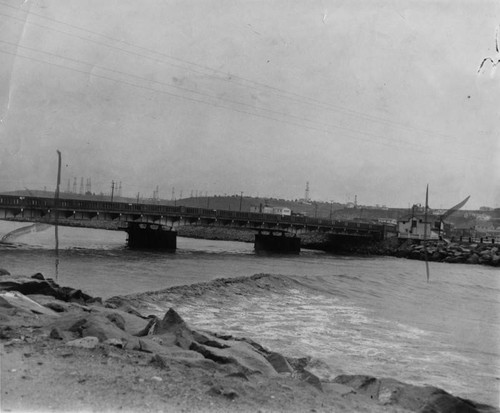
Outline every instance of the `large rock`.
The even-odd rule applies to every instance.
[[[11,308],[16,308],[23,311],[30,312],[36,314],[41,314],[53,316],[59,315],[55,311],[43,306],[22,294],[22,293],[15,291],[0,291],[0,307]]]
[[[489,406],[479,405],[467,400],[456,397],[438,388],[430,386],[417,386],[404,383],[388,378],[383,378],[379,379],[371,376],[353,375],[342,375],[337,377],[334,381],[338,383],[352,387],[358,392],[378,401],[380,404],[398,406],[402,408],[423,413],[478,413],[492,411]]]
[[[66,343],[67,346],[74,347],[84,348],[88,349],[92,349],[96,348],[99,343],[99,339],[96,337],[90,336],[70,341]]]
[[[161,338],[163,345],[174,345],[183,349],[194,351],[200,354],[205,358],[221,365],[233,365],[237,371],[247,374],[260,373],[266,376],[273,376],[277,374],[275,369],[271,363],[266,359],[267,354],[246,341],[233,339],[232,337],[225,339],[216,336],[206,332],[202,333],[191,330],[177,312],[170,308],[162,320],[157,318],[153,318],[145,329],[139,334],[143,337],[154,337]]]
[[[86,319],[84,323],[78,327],[81,332],[82,337],[92,336],[97,337],[99,341],[103,342],[109,339],[119,339],[128,343],[129,335],[105,317],[99,316],[91,316]]]
[[[491,265],[496,266],[500,266],[500,255],[497,255],[495,252],[491,257]]]
[[[479,262],[479,256],[475,253],[473,253],[467,260],[466,262],[470,264],[478,264]]]
[[[103,342],[109,339],[118,339],[125,343],[129,342],[132,336],[121,329],[103,315],[95,314],[84,315],[77,313],[59,317],[60,318],[48,325],[49,332],[56,329],[60,332],[69,332],[77,338],[82,338],[90,336],[97,337],[100,342]],[[65,337],[62,333],[61,336]]]
[[[22,277],[2,277],[0,280],[0,291],[17,291],[25,295],[38,294],[52,296],[60,300],[68,302],[72,301],[84,303],[91,302],[98,300],[86,294],[79,290],[68,287],[62,287],[50,279],[37,279]]]
[[[268,362],[272,365],[276,372],[281,373],[293,373],[293,370],[286,358],[282,355],[278,353],[272,352],[266,357],[266,358]]]
[[[192,342],[190,349],[198,352],[206,358],[221,364],[233,364],[239,367],[240,371],[246,374],[260,373],[268,377],[274,376],[277,374],[274,368],[266,359],[263,355],[259,353],[252,347],[245,342],[237,341],[227,342],[227,347],[223,349],[202,345],[196,342]]]

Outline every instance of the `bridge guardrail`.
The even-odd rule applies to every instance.
[[[123,213],[168,216],[180,216],[187,217],[240,220],[246,220],[250,222],[260,222],[272,224],[284,223],[291,226],[304,227],[321,227],[327,229],[344,230],[355,230],[379,232],[384,232],[384,224],[376,224],[348,221],[342,221],[302,216],[284,216],[254,212],[219,210],[191,207],[154,204],[144,204],[62,198],[57,202],[52,198],[30,197],[7,195],[0,195],[0,207],[11,207],[15,209],[27,208],[51,210],[56,208],[59,210],[87,212],[88,211],[97,212],[101,211],[116,214]]]

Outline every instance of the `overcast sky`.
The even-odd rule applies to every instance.
[[[63,153],[62,191],[77,178],[91,178],[93,192],[110,192],[112,180],[121,181],[124,195],[149,197],[158,184],[161,197],[169,199],[175,186],[175,197],[196,191],[294,199],[304,197],[306,182],[310,184],[310,197],[316,200],[346,202],[357,196],[359,204],[404,207],[425,200],[425,185],[430,185],[430,207],[447,208],[471,194],[468,209],[486,205],[500,208],[500,68],[496,71],[489,60],[478,70],[484,58],[500,59],[494,35],[500,23],[499,1],[213,0],[0,0],[0,190],[55,188],[58,149]]]

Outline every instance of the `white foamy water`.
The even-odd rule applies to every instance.
[[[177,253],[128,251],[125,247],[126,233],[72,228],[59,228],[60,248],[57,281],[61,284],[83,289],[90,294],[105,297],[164,289],[176,285],[200,283],[222,277],[248,276],[258,273],[270,273],[290,276],[302,285],[280,291],[256,289],[245,295],[222,294],[215,297],[191,298],[176,308],[188,322],[197,327],[251,338],[271,349],[292,356],[310,356],[323,360],[327,367],[321,370],[323,377],[333,377],[338,374],[369,374],[380,377],[389,376],[406,382],[439,386],[456,395],[499,406],[500,362],[500,285],[498,269],[484,266],[431,263],[431,283],[425,282],[425,267],[422,262],[383,257],[365,258],[339,257],[319,252],[304,251],[298,256],[261,256],[254,254],[252,244],[179,238]],[[13,273],[26,274],[41,272],[48,277],[55,277],[54,231],[52,227],[38,232],[32,231],[11,239],[12,244],[0,244],[0,266]],[[0,237],[24,225],[0,221]],[[154,310],[160,314],[167,309],[161,302]]]

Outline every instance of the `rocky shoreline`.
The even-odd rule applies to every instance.
[[[427,241],[423,243],[417,240],[404,240],[393,238],[378,242],[373,242],[366,245],[337,247],[333,249],[329,242],[328,233],[312,233],[301,234],[301,248],[329,252],[335,254],[361,256],[371,255],[388,256],[418,260],[425,260],[437,262],[488,265],[496,267],[500,266],[500,251],[499,244],[467,242]],[[191,225],[175,228],[179,236],[189,238],[254,243],[255,232],[244,229],[229,228],[214,226]],[[112,223],[107,227],[95,226],[100,229],[119,230],[117,223]],[[63,223],[69,226],[81,226],[73,221],[71,224]]]
[[[68,287],[62,287],[38,273],[31,277],[13,276],[3,269],[0,273],[0,324],[2,399],[2,411],[87,411],[247,412],[357,411],[484,412],[499,412],[495,408],[456,397],[436,387],[405,384],[391,378],[378,378],[367,375],[342,375],[330,380],[322,380],[317,376],[310,358],[287,357],[263,347],[252,340],[193,328],[172,308],[160,317],[144,311],[156,296],[154,292],[132,296],[116,297],[104,301]],[[161,291],[162,295],[182,296],[188,294],[201,295],[225,286],[241,288],[250,283],[265,287],[280,280],[276,277],[261,274],[250,277],[215,280],[211,282]]]
[[[500,249],[498,244],[465,242],[430,241],[423,242],[411,240],[402,240],[394,238],[357,247],[352,247],[336,251],[332,251],[329,247],[327,234],[308,233],[301,236],[301,244],[303,248],[352,255],[380,255],[419,260],[427,260],[435,262],[475,264],[494,266],[500,266]],[[247,242],[254,242],[254,233],[245,230],[229,229],[218,227],[186,226],[178,229],[178,235],[193,238]]]
[[[426,260],[437,262],[453,263],[476,264],[487,265],[496,267],[500,266],[500,259],[499,248],[497,244],[474,243],[464,243],[437,241],[439,242],[428,242],[421,244],[411,244],[403,245],[392,255],[411,259]]]
[[[448,263],[473,264],[492,266],[496,267],[500,266],[500,249],[498,244],[486,243],[453,242],[441,241],[428,241],[424,242],[409,240],[401,240],[393,239],[358,249],[355,253],[371,255],[382,255],[417,260]]]

